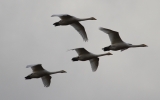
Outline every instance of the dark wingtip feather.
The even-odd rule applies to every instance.
[[[101,31],[105,29],[102,27],[100,27],[99,30],[101,30]]]

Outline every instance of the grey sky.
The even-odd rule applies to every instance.
[[[160,12],[159,8],[160,2],[159,0],[87,0],[13,0],[0,0],[0,7],[1,16],[0,23],[0,44],[1,48],[0,53],[0,57],[1,61],[0,66],[0,99],[3,100],[75,100],[160,100],[160,88],[159,57],[160,46],[158,41],[160,36],[159,30],[160,24]],[[108,56],[100,57],[99,67],[97,71],[93,73],[89,62],[72,62],[71,58],[78,55],[75,51],[66,51],[69,49],[84,47],[89,51],[96,54],[104,53],[102,50],[103,47],[110,45],[110,41],[108,35],[100,31],[98,27],[105,27],[119,32],[122,39],[126,42],[134,44],[140,44],[144,43],[148,45],[148,48],[139,48],[129,49],[123,52],[117,51],[111,51],[112,56]],[[54,17],[55,18],[49,17],[53,14],[69,14],[80,18],[95,17],[97,21],[89,21],[81,22],[85,27],[89,40],[86,44],[83,40],[76,30],[70,26],[63,26],[55,27],[51,24],[61,19]],[[24,79],[25,76],[31,73],[31,69],[24,68],[29,64],[36,64],[41,63],[45,69],[51,71],[66,70],[68,74],[60,74],[52,75],[52,82],[50,88],[44,88],[41,79],[33,79],[28,81]]]

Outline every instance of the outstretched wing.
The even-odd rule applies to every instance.
[[[44,85],[44,87],[49,87],[51,82],[51,78],[53,78],[49,75],[48,75],[41,77],[41,78]]]
[[[84,27],[77,21],[77,22],[72,23],[71,26],[73,26],[79,33],[82,37],[85,42],[88,41],[87,35]]]
[[[40,71],[44,70],[41,64],[35,64],[31,65],[27,65],[26,68],[32,68],[33,72]]]
[[[99,63],[99,58],[94,58],[90,60],[91,67],[93,72],[95,72],[97,70]]]
[[[50,17],[59,17],[64,20],[65,19],[69,19],[75,17],[67,14],[60,14],[58,15],[53,15]]]
[[[109,29],[103,28],[101,26],[100,30],[108,34],[111,42],[112,44],[119,43],[123,42],[119,35],[119,33],[115,31]]]
[[[91,53],[86,50],[87,49],[81,48],[78,48],[74,49],[71,50],[75,50],[78,54],[79,55],[87,54]]]

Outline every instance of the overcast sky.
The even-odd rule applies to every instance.
[[[0,99],[3,100],[159,100],[160,98],[160,65],[160,52],[160,47],[159,43],[160,39],[160,7],[159,9],[160,1],[158,0],[0,0],[0,57],[1,61],[0,66]],[[99,54],[103,53],[102,48],[110,45],[110,41],[108,35],[99,30],[99,27],[105,27],[119,32],[121,37],[125,42],[135,44],[147,44],[148,48],[133,48],[123,51],[125,52],[115,51],[111,51],[112,56],[108,56],[100,57],[99,66],[97,72],[92,72],[89,61],[81,62],[72,62],[70,58],[77,56],[76,51],[66,51],[69,49],[83,47],[92,53]],[[95,17],[98,20],[80,22],[85,27],[89,40],[88,42],[83,42],[82,38],[74,28],[70,26],[62,26],[54,27],[53,23],[61,20],[57,17],[51,17],[52,14],[69,14],[81,18]],[[68,72],[64,74],[58,74],[52,75],[51,85],[47,88],[44,87],[41,79],[24,80],[24,77],[31,73],[32,69],[27,69],[25,65],[36,64],[41,63],[46,70],[51,71],[65,70]]]

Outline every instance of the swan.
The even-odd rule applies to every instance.
[[[120,37],[118,32],[108,29],[100,27],[99,29],[104,32],[108,34],[111,42],[111,45],[107,47],[102,48],[102,50],[107,51],[111,50],[115,51],[119,50],[123,51],[129,48],[138,47],[149,47],[147,45],[143,44],[138,45],[134,45],[127,43],[124,42]]]
[[[65,73],[67,72],[63,70],[54,72],[50,72],[44,69],[41,64],[36,64],[32,65],[27,65],[26,69],[27,68],[32,68],[33,73],[32,73],[25,77],[26,81],[28,79],[37,78],[41,78],[44,85],[44,87],[49,87],[51,82],[51,78],[53,78],[49,75],[59,73]]]
[[[93,17],[87,18],[77,18],[73,16],[66,14],[61,14],[59,15],[53,15],[50,17],[55,17],[55,16],[60,18],[61,20],[60,21],[53,24],[53,25],[57,26],[64,25],[70,25],[74,27],[79,33],[82,37],[85,42],[88,41],[87,35],[85,29],[79,22],[80,21],[93,20],[97,20]]]
[[[99,58],[97,57],[108,55],[113,55],[109,52],[104,54],[93,54],[89,52],[84,48],[75,48],[77,49],[72,49],[70,50],[74,50],[78,53],[78,57],[76,57],[72,58],[72,61],[79,61],[77,60],[82,61],[84,61],[89,60],[91,65],[92,71],[95,72],[97,70],[99,62]]]

